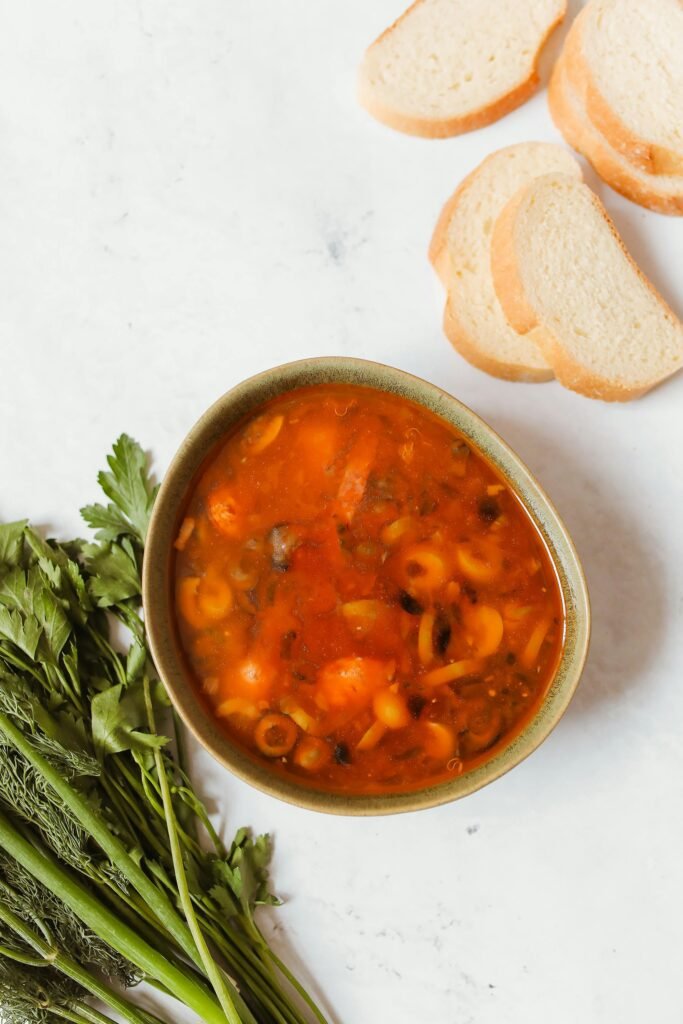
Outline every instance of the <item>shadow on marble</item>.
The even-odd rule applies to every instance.
[[[541,83],[540,88],[547,86],[553,68],[562,50],[566,37],[573,22],[583,6],[582,0],[568,0],[566,14],[563,21],[552,33],[548,41],[542,49],[538,65],[538,71]]]
[[[658,557],[646,540],[630,505],[626,451],[615,451],[613,463],[603,458],[598,466],[591,451],[592,439],[586,436],[579,451],[524,423],[484,410],[477,410],[508,442],[534,473],[554,504],[572,535],[587,577],[592,609],[592,636],[589,657],[580,686],[568,713],[570,717],[591,710],[602,702],[617,700],[631,688],[641,684],[646,669],[654,661],[666,627],[665,599]],[[625,466],[627,471],[619,477],[612,467]]]
[[[325,986],[325,978],[315,976],[315,967],[311,972],[299,955],[286,925],[278,918],[279,910],[265,906],[259,909],[258,921],[259,927],[269,943],[275,950],[277,954],[307,991],[321,1011],[328,1024],[341,1024],[341,1019],[333,1010],[323,991]],[[290,989],[293,1001],[297,1004],[307,1018],[313,1019],[311,1011],[305,1012],[305,1001]]]

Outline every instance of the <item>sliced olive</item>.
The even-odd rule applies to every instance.
[[[442,610],[437,615],[434,628],[434,648],[439,655],[444,655],[451,640],[452,630],[450,622]]]
[[[333,752],[333,757],[336,763],[340,765],[346,766],[351,764],[351,759],[349,749],[347,743],[341,742],[335,745]]]
[[[418,719],[427,702],[426,698],[418,694],[413,694],[408,698],[407,703],[410,714],[414,719]]]
[[[406,612],[412,615],[421,615],[424,610],[423,605],[414,597],[405,590],[401,590],[399,593],[399,603]]]
[[[478,508],[479,517],[486,523],[493,523],[501,514],[500,504],[494,497],[486,496],[479,501]]]

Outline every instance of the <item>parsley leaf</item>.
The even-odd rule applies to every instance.
[[[0,635],[17,646],[30,657],[55,665],[71,633],[72,627],[64,607],[52,588],[54,584],[52,565],[48,563],[48,573],[35,564],[25,571],[18,567],[11,570],[0,582]]]
[[[31,659],[35,658],[39,642],[41,638],[41,629],[37,621],[32,617],[24,619],[18,611],[10,609],[4,606],[0,606],[0,638],[14,644]]]
[[[0,581],[0,603],[10,609],[32,612],[32,604],[29,599],[30,591],[27,582],[27,576],[23,569],[17,566],[9,571]]]
[[[99,607],[110,607],[140,594],[141,584],[139,571],[134,549],[129,539],[125,538],[119,543],[109,543],[101,545],[85,545],[83,551],[88,571],[92,574],[88,582],[89,593]]]
[[[147,660],[147,650],[139,641],[134,639],[128,651],[126,662],[126,677],[128,682],[133,682],[141,678],[145,668]]]
[[[81,515],[89,526],[97,531],[95,537],[102,542],[114,541],[130,532],[131,526],[126,517],[112,504],[104,505],[97,503],[85,506],[81,510]]]
[[[27,527],[25,531],[25,538],[31,551],[36,558],[42,572],[60,598],[64,600],[73,618],[81,624],[85,623],[87,617],[85,613],[92,610],[92,604],[88,596],[85,583],[78,563],[61,547],[53,541],[45,540],[31,528]]]
[[[106,506],[95,504],[84,507],[81,512],[86,523],[98,531],[96,537],[103,542],[112,541],[125,534],[131,533],[140,544],[144,544],[153,504],[158,488],[151,485],[146,470],[146,457],[140,445],[126,434],[122,434],[113,447],[113,453],[107,459],[111,471],[99,472],[98,481],[102,489],[113,503]]]
[[[0,524],[0,565],[17,566],[20,562],[23,546],[23,538],[25,529],[27,525],[27,520],[4,524]]]
[[[42,631],[43,643],[46,659],[55,665],[71,632],[71,625],[61,605],[50,590],[43,586],[34,592],[33,603],[35,619]]]
[[[128,750],[141,752],[157,747],[162,747],[167,742],[166,738],[139,731],[141,727],[146,727],[146,712],[143,691],[141,685],[126,686],[119,684],[99,693],[93,698],[91,706],[93,743],[98,757],[102,760],[107,754],[118,753]]]
[[[227,886],[239,900],[244,914],[250,917],[255,906],[264,904],[269,905],[279,905],[280,900],[268,891],[268,865],[271,854],[271,838],[266,834],[253,839],[248,829],[242,828],[237,832],[227,858],[214,858],[211,865],[212,873],[216,882]]]

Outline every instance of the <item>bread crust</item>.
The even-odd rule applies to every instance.
[[[478,170],[480,165],[463,179],[454,192],[443,206],[436,223],[428,248],[428,257],[442,284],[448,290],[450,265],[448,259],[447,242],[448,226],[461,197],[468,188]]]
[[[651,187],[626,168],[616,152],[592,125],[587,129],[576,114],[572,100],[567,92],[572,86],[567,76],[563,58],[559,58],[554,68],[549,85],[548,96],[549,108],[554,122],[569,144],[587,159],[601,178],[616,191],[630,200],[655,212],[670,215],[683,215],[683,176],[681,176],[681,190],[677,193],[657,191],[657,176],[651,175]]]
[[[495,359],[482,351],[471,338],[459,317],[450,289],[451,266],[448,256],[448,230],[450,222],[460,202],[483,169],[501,154],[499,150],[488,156],[464,178],[442,208],[433,232],[428,251],[429,260],[447,292],[443,318],[443,330],[451,344],[469,363],[488,374],[504,380],[532,383],[545,383],[555,378],[551,367],[533,367],[510,363],[500,359]]]
[[[486,107],[480,108],[467,115],[440,120],[422,119],[403,115],[381,103],[361,81],[359,88],[359,100],[362,106],[378,121],[402,133],[429,139],[439,139],[451,137],[484,127],[498,120],[524,103],[536,91],[539,81],[538,72],[534,69],[528,79]]]
[[[637,168],[653,175],[672,175],[683,174],[683,153],[658,145],[640,137],[628,127],[612,108],[600,91],[594,78],[582,47],[582,33],[589,17],[591,2],[576,17],[566,38],[562,54],[565,64],[567,75],[572,87],[577,94],[589,118],[598,131],[613,148]]]
[[[517,214],[529,186],[527,185],[521,188],[504,207],[494,225],[491,240],[491,271],[495,291],[505,316],[512,328],[521,334],[526,334],[540,324],[536,312],[527,299],[517,264],[514,236]]]
[[[532,322],[543,326],[544,330],[533,336],[543,355],[554,370],[557,380],[566,387],[588,397],[610,402],[630,400],[641,396],[669,377],[671,372],[637,386],[628,386],[590,371],[569,353],[555,333],[541,323],[526,294],[516,258],[515,235],[516,221],[523,199],[532,184],[522,188],[509,202],[501,213],[494,227],[492,239],[492,272],[495,290],[507,318],[515,329]],[[598,197],[591,191],[591,200],[631,266],[663,308],[667,316],[676,324],[678,320],[660,295],[629,254],[612,221]]]
[[[455,304],[448,293],[444,308],[443,323],[444,333],[453,346],[470,364],[494,377],[508,381],[532,383],[543,383],[554,379],[555,374],[550,366],[534,368],[490,358],[473,342],[458,317]]]
[[[449,285],[450,267],[447,252],[447,244],[448,228],[453,215],[459,204],[461,199],[476,178],[478,174],[500,151],[489,155],[462,180],[453,193],[443,206],[436,223],[428,249],[428,257],[438,276],[447,290]]]
[[[422,118],[403,114],[378,100],[371,84],[364,78],[364,61],[361,65],[358,81],[358,98],[361,105],[378,121],[400,132],[414,136],[433,139],[450,137],[484,127],[496,121],[522,104],[534,93],[540,81],[537,68],[540,55],[547,40],[556,27],[562,22],[566,13],[566,0],[561,10],[540,40],[529,75],[511,90],[501,95],[487,105],[460,116],[443,119]],[[370,52],[425,0],[415,0],[368,48],[366,54]]]

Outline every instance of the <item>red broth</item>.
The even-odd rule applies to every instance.
[[[537,709],[555,672],[563,640],[564,618],[560,587],[540,535],[519,501],[496,471],[453,427],[421,407],[398,396],[352,385],[325,385],[291,391],[271,401],[225,437],[194,482],[175,544],[175,603],[181,647],[198,689],[232,740],[288,778],[336,792],[362,794],[414,789],[451,778],[488,758],[516,735]]]

